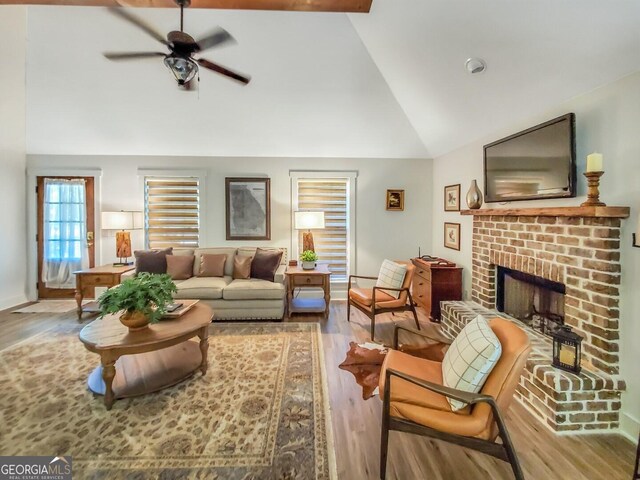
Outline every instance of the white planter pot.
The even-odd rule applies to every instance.
[[[303,270],[311,270],[315,269],[316,265],[316,262],[314,261],[304,261],[303,260],[302,265]]]

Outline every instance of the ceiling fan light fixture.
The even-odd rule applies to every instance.
[[[173,55],[168,55],[164,60],[165,65],[172,71],[179,85],[184,85],[193,79],[198,71],[198,66],[193,60]]]

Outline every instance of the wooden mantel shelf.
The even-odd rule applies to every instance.
[[[463,215],[482,216],[539,216],[562,217],[587,217],[610,218],[628,218],[630,215],[630,208],[618,206],[604,206],[588,207],[577,206],[573,207],[559,207],[537,208],[512,208],[463,210],[459,213]]]

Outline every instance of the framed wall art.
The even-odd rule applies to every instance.
[[[242,178],[225,178],[226,227],[226,240],[270,240],[270,178]]]
[[[444,222],[444,247],[456,250],[460,250],[460,223],[456,223]]]
[[[449,185],[444,187],[444,211],[460,211],[460,191],[461,187],[460,183],[455,185]]]
[[[394,189],[388,189],[386,196],[386,210],[395,211],[404,211],[404,190]]]

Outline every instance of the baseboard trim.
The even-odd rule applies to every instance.
[[[640,420],[634,418],[627,414],[628,413],[621,412],[620,419],[620,426],[619,433],[630,440],[635,444],[638,440],[640,432]]]
[[[0,298],[0,310],[5,310],[29,302],[25,294],[17,296],[6,298],[4,299]]]

